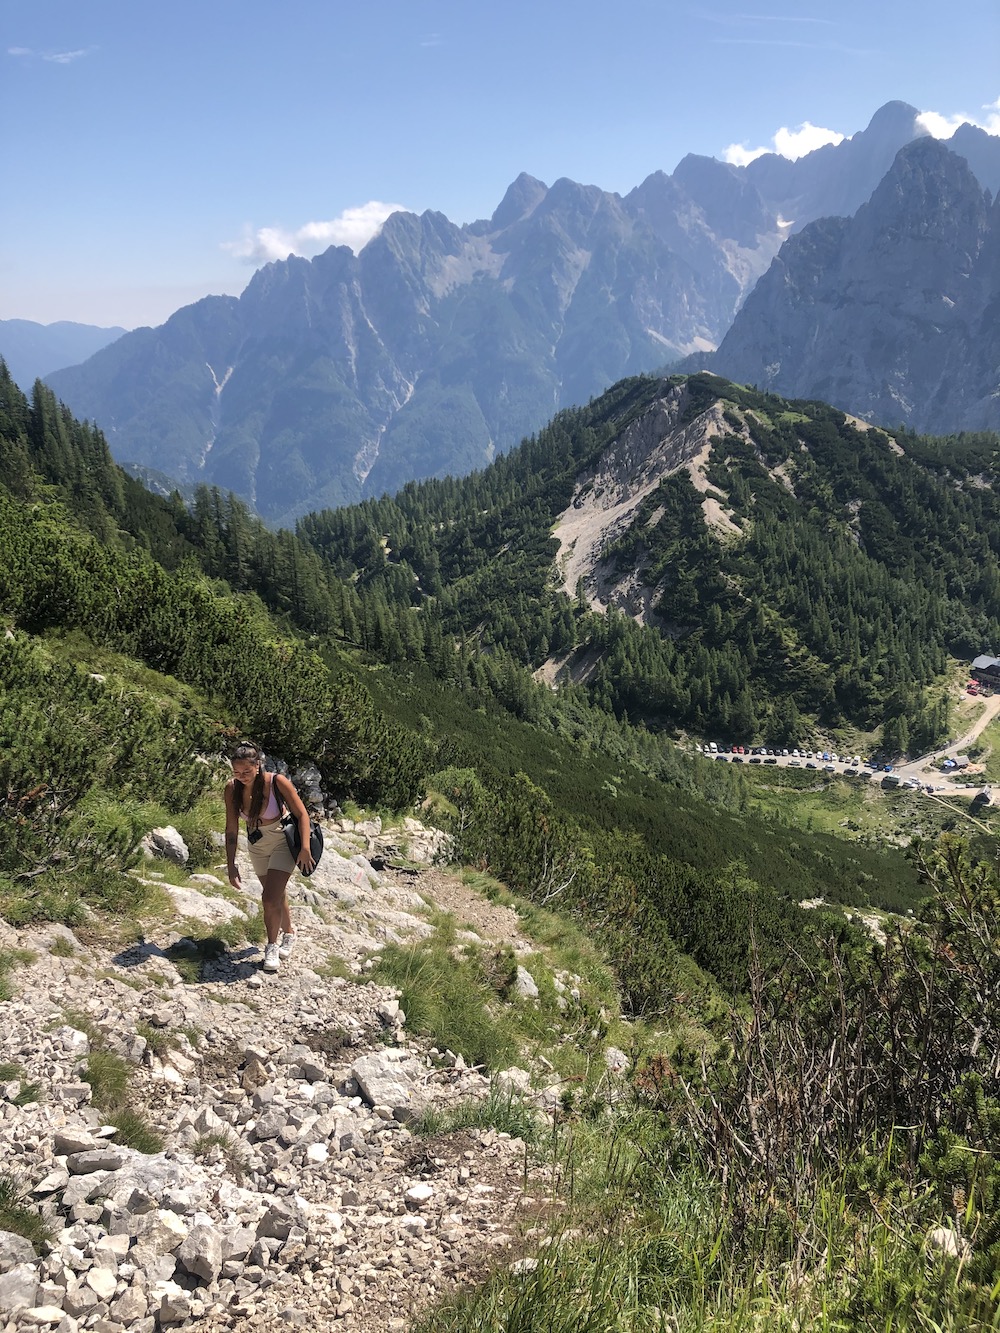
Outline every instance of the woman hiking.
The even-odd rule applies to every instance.
[[[262,970],[273,973],[279,971],[280,961],[290,955],[296,938],[287,898],[287,882],[297,865],[287,844],[281,818],[283,805],[297,822],[302,836],[302,846],[296,862],[306,875],[315,867],[310,847],[310,822],[307,810],[291,781],[282,775],[265,772],[261,747],[245,740],[236,746],[230,757],[233,776],[225,788],[226,824],[225,836],[229,882],[236,889],[242,889],[240,873],[236,863],[239,817],[245,818],[251,862],[262,887],[262,906],[267,939]]]

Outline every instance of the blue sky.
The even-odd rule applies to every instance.
[[[161,323],[176,309],[209,293],[240,293],[258,264],[293,249],[310,256],[335,240],[360,245],[390,205],[441,211],[458,224],[489,216],[521,170],[550,183],[562,176],[625,193],[656,169],[671,171],[687,151],[730,158],[780,142],[790,153],[823,140],[801,126],[847,136],[864,127],[880,104],[897,98],[935,115],[940,131],[964,117],[1000,133],[1000,4],[995,0],[872,0],[682,3],[657,0],[215,0],[5,0],[0,8],[0,117],[5,186],[0,201],[0,317],[130,326]]]

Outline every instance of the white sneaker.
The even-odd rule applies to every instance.
[[[278,949],[278,957],[281,959],[287,959],[291,954],[295,944],[297,934],[285,932],[282,936]]]
[[[276,973],[279,969],[279,947],[276,941],[266,945],[262,967],[264,972]]]

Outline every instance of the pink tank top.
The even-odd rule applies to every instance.
[[[260,822],[272,821],[279,817],[281,808],[277,799],[275,779],[272,774],[268,798],[259,816]],[[241,811],[245,820],[249,823],[247,814]]]
[[[270,785],[268,800],[261,812],[260,817],[262,821],[268,820],[272,820],[278,817],[280,813],[280,807],[278,803],[276,789],[276,783],[273,774]]]

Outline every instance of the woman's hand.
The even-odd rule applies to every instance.
[[[310,874],[315,867],[315,863],[309,847],[306,842],[301,849],[297,861],[299,869],[305,874]]]
[[[238,890],[242,890],[242,886],[239,868],[235,867],[228,872],[229,883],[232,887]]]

